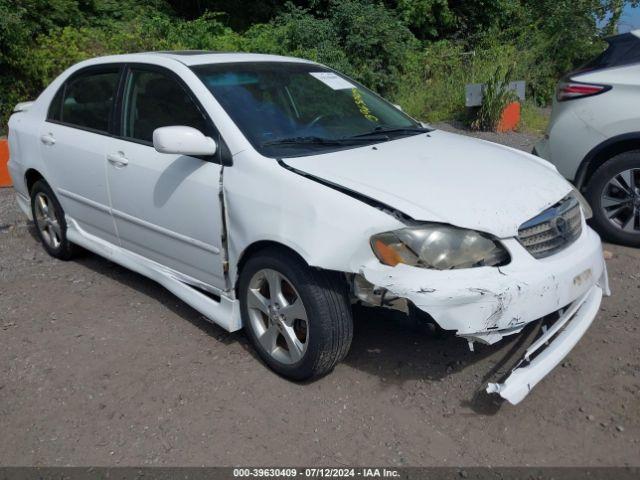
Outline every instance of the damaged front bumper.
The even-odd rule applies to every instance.
[[[497,393],[514,405],[523,400],[533,387],[558,365],[582,337],[596,316],[603,293],[601,288],[595,285],[582,297],[569,306],[557,321],[537,339],[526,351],[522,359],[503,383],[489,383],[486,389],[487,393]]]
[[[556,312],[561,312],[561,319],[534,344],[520,367],[502,384],[491,384],[488,390],[499,394],[513,403],[519,402],[533,385],[537,383],[564,357],[583,335],[597,313],[602,295],[609,295],[608,279],[599,236],[584,224],[580,238],[561,252],[543,259],[534,259],[516,239],[502,240],[511,255],[511,263],[502,267],[482,267],[467,269],[440,271],[413,267],[401,264],[395,267],[388,267],[373,261],[360,269],[360,274],[366,281],[387,292],[387,297],[405,299],[431,316],[438,325],[446,330],[453,330],[471,343],[494,344],[506,336],[519,333],[529,323]],[[553,343],[542,352],[541,347],[553,338]],[[538,356],[532,358],[534,350]]]

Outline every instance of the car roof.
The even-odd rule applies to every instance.
[[[116,55],[94,58],[87,62],[94,64],[117,62],[129,62],[138,60],[143,61],[147,59],[160,57],[177,61],[185,65],[189,66],[218,63],[251,62],[285,62],[308,63],[315,63],[305,59],[275,55],[251,53],[227,52],[221,52],[198,50],[178,50],[174,51],[162,51],[144,52],[129,54]]]
[[[640,38],[640,29],[634,29],[636,30],[632,30],[621,33],[617,33],[613,35],[604,38],[607,42],[611,41],[615,41],[617,39],[627,38],[631,36],[636,36],[634,37]]]

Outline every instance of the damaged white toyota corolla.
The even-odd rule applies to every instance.
[[[82,62],[63,73],[34,102],[19,104],[9,122],[10,168],[21,209],[34,220],[45,249],[56,258],[69,259],[76,244],[156,280],[214,322],[231,331],[244,327],[260,356],[277,372],[297,380],[328,373],[347,353],[352,337],[351,302],[398,309],[422,317],[470,342],[494,343],[543,317],[556,319],[528,349],[519,365],[503,383],[489,384],[487,389],[516,404],[570,351],[592,322],[608,287],[600,240],[584,221],[590,210],[581,197],[546,161],[509,148],[427,128],[356,82],[322,65],[298,59],[261,55],[194,52],[162,52],[105,57]]]

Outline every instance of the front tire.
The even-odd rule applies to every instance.
[[[261,251],[247,261],[240,275],[239,284],[239,294],[243,323],[248,337],[263,361],[278,374],[294,380],[304,380],[321,376],[331,371],[346,355],[350,346],[353,333],[352,315],[345,280],[338,274],[308,267],[301,259],[280,249],[270,248]]]
[[[32,213],[38,236],[45,250],[53,257],[62,260],[68,260],[72,258],[74,253],[74,245],[68,240],[66,235],[67,229],[64,212],[53,191],[49,185],[43,180],[38,180],[33,186],[31,190],[31,205]]]
[[[592,226],[606,239],[613,242],[629,246],[640,247],[640,150],[621,153],[613,157],[598,168],[591,178],[587,187],[586,196],[593,210]]]

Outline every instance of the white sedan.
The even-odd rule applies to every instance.
[[[491,344],[522,331],[530,322],[544,322],[543,335],[528,347],[524,359],[502,383],[490,383],[487,388],[516,404],[570,351],[592,322],[608,286],[600,239],[584,222],[590,211],[579,194],[547,161],[506,147],[427,128],[352,79],[311,61],[266,55],[193,52],[159,52],[103,57],[82,62],[66,70],[33,102],[19,104],[9,123],[10,167],[20,207],[35,223],[44,247],[55,258],[70,259],[76,244],[155,280],[229,332],[244,328],[262,359],[279,374],[296,380],[325,375],[347,354],[353,334],[351,304],[357,302],[400,310],[460,336],[472,349],[475,342]]]

